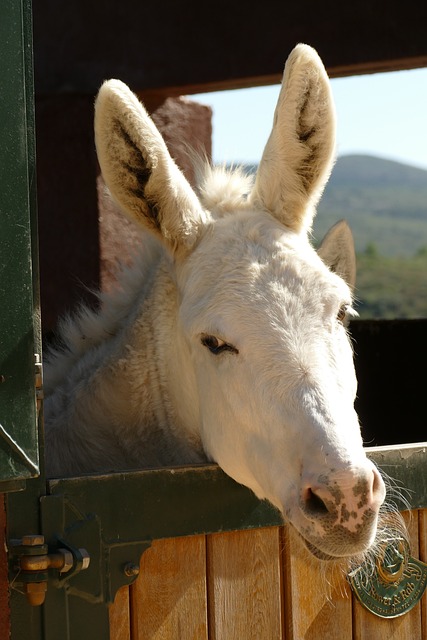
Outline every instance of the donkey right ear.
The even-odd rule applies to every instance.
[[[316,52],[309,46],[301,44],[295,47],[286,62],[282,85],[275,113],[272,131],[266,145],[257,173],[255,185],[251,197],[253,203],[267,210],[286,226],[298,232],[310,229],[317,205],[332,168],[335,154],[335,110],[329,80],[322,62]]]
[[[206,216],[193,190],[171,157],[164,141],[156,127],[140,102],[124,83],[117,80],[109,80],[102,85],[95,103],[95,138],[98,157],[103,177],[113,197],[128,216],[162,236],[174,252],[187,252],[191,250],[206,222]]]
[[[330,269],[344,279],[351,289],[354,289],[356,281],[356,255],[353,235],[349,226],[345,220],[341,220],[334,225],[327,233],[323,239],[317,252],[320,257]]]

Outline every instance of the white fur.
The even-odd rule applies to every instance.
[[[272,131],[254,184],[239,172],[206,169],[197,197],[170,157],[164,143],[145,110],[125,85],[115,80],[104,83],[97,98],[95,125],[97,150],[104,178],[118,204],[144,229],[144,245],[136,265],[122,276],[121,291],[101,297],[101,311],[82,310],[79,317],[63,325],[64,350],[52,353],[46,371],[46,444],[49,475],[62,475],[214,460],[232,477],[278,507],[288,517],[315,553],[341,557],[365,551],[374,539],[379,508],[384,498],[384,484],[363,451],[358,420],[353,407],[356,388],[352,352],[341,317],[344,306],[351,310],[351,288],[354,275],[354,253],[346,224],[340,223],[326,239],[317,255],[307,237],[315,206],[332,167],[334,150],[334,112],[326,73],[316,53],[309,46],[298,45],[287,62]],[[207,339],[217,338],[224,351],[213,354]],[[328,264],[349,280],[348,285]]]

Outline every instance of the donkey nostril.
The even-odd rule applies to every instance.
[[[316,516],[324,515],[328,514],[328,509],[323,500],[318,496],[309,488],[306,493],[305,498],[305,507],[306,511],[312,515],[318,515]]]

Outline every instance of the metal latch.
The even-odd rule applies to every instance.
[[[88,568],[90,563],[90,557],[87,551],[82,548],[78,549],[71,546],[62,540],[58,540],[58,547],[54,549],[48,547],[43,535],[24,535],[22,539],[10,541],[10,553],[14,574],[11,586],[20,588],[27,598],[30,605],[38,606],[44,603],[50,569],[57,572],[61,576],[65,574],[70,576]]]
[[[44,395],[43,388],[43,371],[41,359],[39,353],[34,354],[35,362],[35,385],[36,399],[37,415],[39,415],[41,406],[43,399]]]

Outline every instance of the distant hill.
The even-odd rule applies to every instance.
[[[352,155],[339,158],[335,166],[319,206],[314,228],[315,239],[320,240],[329,227],[341,218],[346,218],[352,229],[358,254],[356,287],[357,309],[361,318],[418,318],[427,317],[427,171],[392,161],[369,156]]]
[[[315,243],[319,242],[330,227],[344,217],[352,228],[358,255],[357,260],[356,306],[361,318],[427,318],[427,171],[396,162],[375,157],[362,155],[348,155],[338,159],[319,205],[313,231]],[[253,174],[258,167],[248,164],[244,169]]]
[[[396,186],[420,188],[427,188],[427,171],[394,161],[377,157],[366,155],[347,155],[339,157],[333,170],[330,181],[331,186],[335,187],[340,186],[355,186],[366,187],[371,186],[380,187]]]
[[[350,155],[339,157],[319,205],[313,231],[315,240],[319,242],[330,226],[344,217],[349,223],[354,233],[357,252],[362,253],[373,245],[380,255],[388,257],[411,257],[421,250],[427,248],[427,171],[397,162],[367,155]],[[256,172],[256,166],[248,164],[245,168],[249,172]]]
[[[427,171],[396,162],[375,157],[359,155],[341,156],[337,161],[319,206],[314,228],[314,237],[320,239],[331,225],[339,219],[346,218],[352,228],[358,253],[364,252],[366,248],[373,244],[381,255],[411,257],[427,246]]]

